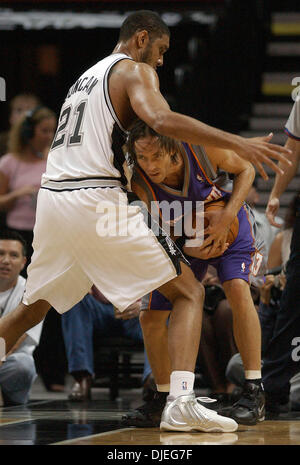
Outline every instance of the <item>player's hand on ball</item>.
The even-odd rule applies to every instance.
[[[204,240],[202,246],[199,248],[204,249],[209,248],[208,253],[210,257],[221,255],[227,248],[229,244],[227,240],[233,218],[231,215],[226,214],[224,209],[220,210],[206,211],[205,214],[205,218],[208,222],[207,226],[204,230]]]

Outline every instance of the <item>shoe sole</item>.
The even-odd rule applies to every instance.
[[[265,416],[254,421],[241,421],[241,420],[234,417],[235,416],[230,416],[230,418],[234,419],[239,425],[254,426],[259,423],[264,421],[265,420]]]
[[[218,427],[206,428],[198,426],[198,427],[185,426],[179,427],[171,425],[165,422],[161,422],[160,425],[160,429],[163,431],[177,431],[188,432],[193,431],[210,432],[214,432],[218,433],[219,432],[224,433],[228,432],[228,433],[236,431],[238,429],[238,425],[233,427],[230,429],[225,429],[221,427]]]

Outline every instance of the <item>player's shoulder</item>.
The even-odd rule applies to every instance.
[[[119,61],[114,67],[113,71],[123,74],[125,78],[152,76],[157,76],[156,72],[151,66],[146,63],[140,62],[135,61],[129,58],[125,59]]]

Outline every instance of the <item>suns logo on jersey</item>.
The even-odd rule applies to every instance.
[[[207,198],[205,199],[205,203],[208,202],[214,201],[219,199],[222,198],[222,192],[215,186],[213,186],[211,191]]]

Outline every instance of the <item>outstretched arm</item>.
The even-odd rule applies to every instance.
[[[296,174],[298,169],[300,157],[300,141],[289,137],[286,142],[285,147],[289,148],[293,154],[289,157],[292,163],[291,166],[284,167],[284,172],[282,175],[276,174],[275,182],[270,195],[267,206],[266,211],[266,215],[271,225],[275,226],[280,228],[283,225],[276,223],[275,218],[279,208],[280,204],[280,197]],[[283,165],[280,162],[279,166],[283,169]]]
[[[215,146],[235,151],[240,157],[254,164],[264,179],[268,178],[264,169],[262,163],[266,164],[276,172],[281,174],[282,170],[271,159],[279,160],[284,165],[288,165],[289,161],[287,157],[290,153],[288,149],[274,144],[269,143],[273,135],[248,139],[219,130],[188,116],[171,111],[167,103],[160,92],[158,78],[156,73],[151,67],[144,63],[126,62],[127,72],[125,75],[125,87],[132,107],[137,116],[144,121],[158,133],[181,141],[185,141],[196,145]]]

